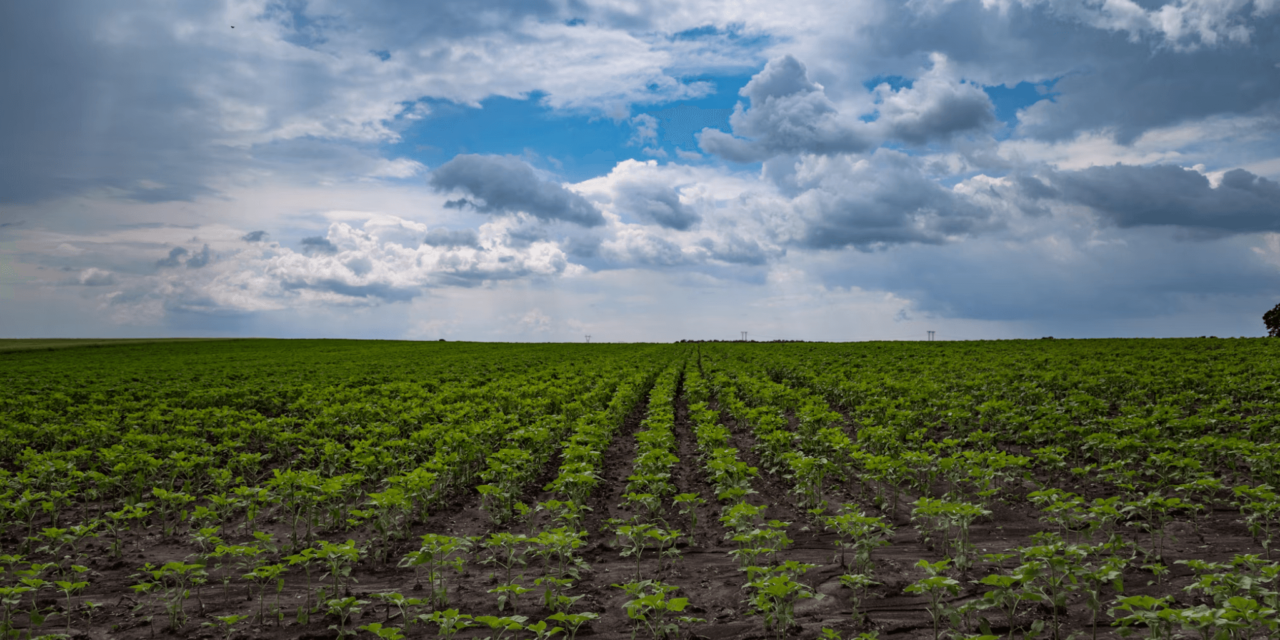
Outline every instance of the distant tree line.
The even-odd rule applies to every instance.
[[[809,341],[801,340],[790,340],[784,339],[766,340],[723,340],[683,339],[677,343],[738,343],[742,342],[759,343],[803,343]]]

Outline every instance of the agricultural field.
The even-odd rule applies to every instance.
[[[20,348],[0,352],[0,639],[60,634],[93,638],[676,638],[1045,639],[1138,637],[1234,640],[1280,637],[1280,556],[1272,558],[1280,523],[1280,339],[1206,339],[815,344],[501,345],[475,343],[233,340]]]

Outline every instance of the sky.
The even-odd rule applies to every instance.
[[[0,5],[0,337],[248,336],[438,340],[617,342],[727,339],[874,340],[1060,338],[1266,335],[1261,315],[1280,301],[1280,0],[850,0],[845,2],[554,0],[96,2],[55,0]]]

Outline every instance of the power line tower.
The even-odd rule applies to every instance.
[[[928,337],[928,341],[934,341],[935,337],[935,331],[931,330],[929,330],[928,332],[927,330]]]
[[[586,336],[585,334],[586,343],[588,343],[589,344],[591,340],[591,335],[587,334]]]
[[[741,340],[745,342],[746,341],[747,341],[748,332],[746,331],[741,331]]]

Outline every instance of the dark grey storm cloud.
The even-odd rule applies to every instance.
[[[600,253],[600,248],[603,241],[600,237],[593,235],[586,235],[584,236],[569,236],[562,244],[562,249],[569,255],[581,259],[588,259],[597,257]]]
[[[1117,164],[1113,166],[1092,167],[1078,171],[1053,173],[1048,179],[1064,201],[1088,206],[1119,227],[1130,227],[1163,225],[1227,233],[1243,233],[1280,230],[1280,184],[1241,169],[1229,170],[1215,189],[1208,178],[1196,171],[1171,165],[1135,166]]]
[[[1034,176],[1022,175],[1016,175],[1012,178],[1019,191],[1024,195],[1034,200],[1055,198],[1061,195],[1059,191]]]
[[[842,119],[836,108],[820,86],[809,79],[805,66],[789,55],[771,61],[740,90],[740,95],[749,99],[751,105],[745,109],[740,102],[730,120],[733,136],[712,128],[704,129],[698,137],[701,150],[735,162],[758,162],[777,155],[802,153],[825,154],[859,152],[869,149],[872,144],[866,135],[852,122]]]
[[[187,259],[185,264],[189,268],[201,268],[207,265],[210,261],[212,257],[209,246],[206,243],[202,248],[200,252],[192,254],[190,258]]]
[[[677,190],[662,182],[628,182],[617,186],[615,204],[620,212],[629,213],[643,220],[650,221],[664,227],[679,230],[688,230],[702,219],[697,212],[681,202]]]
[[[0,24],[0,74],[6,91],[0,109],[0,203],[27,202],[106,188],[116,197],[144,202],[187,201],[217,192],[218,177],[254,165],[270,166],[273,173],[294,165],[313,175],[316,169],[344,175],[376,168],[379,157],[360,157],[363,153],[338,142],[361,131],[312,129],[290,143],[270,142],[289,123],[313,117],[326,122],[347,122],[343,116],[325,119],[326,112],[341,111],[351,104],[351,87],[359,78],[336,77],[327,57],[295,55],[256,39],[269,32],[294,45],[346,47],[348,38],[380,37],[380,46],[408,47],[414,40],[454,25],[451,37],[511,28],[501,17],[516,19],[549,11],[543,2],[498,2],[482,12],[469,3],[377,3],[349,9],[302,2],[271,3],[271,9],[248,19],[267,29],[256,34],[249,28],[230,30],[225,19],[238,11],[220,2],[183,4],[138,2],[124,5],[78,0],[57,3],[6,4]]]
[[[283,283],[284,288],[290,290],[308,289],[329,292],[356,298],[375,298],[390,302],[410,300],[423,293],[422,289],[416,288],[397,287],[387,283],[375,283],[363,285],[355,285],[335,279],[325,279],[314,282],[293,281]]]
[[[1128,50],[1123,57],[1067,75],[1054,85],[1057,97],[1039,102],[1028,109],[1019,130],[1022,134],[1044,138],[1066,138],[1083,129],[1110,127],[1121,143],[1128,143],[1150,129],[1219,114],[1271,115],[1273,128],[1280,124],[1276,119],[1280,112],[1280,69],[1275,66],[1280,56],[1280,41],[1265,31],[1266,40],[1257,47],[1228,47],[1189,54],[1161,51],[1138,56]],[[1273,24],[1269,32],[1280,32],[1280,25]]]
[[[893,90],[885,83],[876,88],[880,102],[876,122],[886,139],[895,139],[917,146],[936,141],[945,140],[963,132],[978,131],[995,124],[994,107],[988,95],[977,85],[954,77],[945,56],[934,54],[933,67],[909,87]]]
[[[306,237],[301,240],[301,244],[305,253],[319,253],[332,254],[337,252],[337,247],[330,242],[327,238],[320,236],[315,236],[311,237]]]
[[[589,227],[603,225],[604,219],[600,211],[583,197],[555,183],[540,179],[531,166],[518,158],[507,156],[466,154],[459,155],[432,171],[429,182],[432,187],[441,192],[464,191],[475,199],[471,203],[478,211],[486,213],[509,213],[524,212],[546,221],[563,221]]]
[[[461,247],[479,248],[478,235],[474,229],[458,229],[432,228],[428,232],[422,243],[430,246],[451,248]]]
[[[549,240],[549,236],[545,227],[532,221],[520,221],[522,222],[506,229],[506,241],[508,246],[515,248],[525,248],[536,242]]]
[[[497,31],[509,24],[528,19],[557,19],[567,10],[584,10],[579,2],[562,3],[551,0],[486,0],[482,2],[440,2],[420,3],[397,0],[371,0],[358,5],[328,4],[320,9],[300,3],[288,3],[290,15],[286,23],[292,27],[296,38],[304,40],[312,39],[316,20],[340,24],[359,24],[381,35],[383,50],[395,50],[421,41],[425,37],[438,36],[456,37]],[[340,28],[336,36],[345,35]]]
[[[818,184],[795,198],[795,205],[807,219],[806,229],[797,242],[805,248],[832,249],[847,247],[868,250],[904,243],[941,244],[951,237],[992,229],[991,211],[975,204],[940,185],[921,171],[918,160],[900,153],[881,150],[875,154],[867,165],[851,169],[844,166],[832,167]]]
[[[104,25],[120,23],[120,6],[91,2],[67,2],[57,6],[41,3],[6,4],[0,24],[0,78],[4,78],[5,98],[0,101],[0,135],[5,151],[0,154],[0,202],[29,202],[97,187],[110,187],[123,197],[148,202],[190,199],[213,191],[203,184],[215,167],[224,167],[239,154],[203,142],[215,134],[207,109],[181,80],[183,70],[208,68],[201,52],[176,40],[176,30],[158,25],[147,31],[150,39],[116,47],[103,34]],[[191,20],[213,19],[218,7],[211,5],[188,5]],[[147,21],[147,10],[137,17]]]
[[[766,251],[757,241],[744,238],[736,234],[729,234],[723,242],[718,243],[706,237],[698,244],[708,250],[714,259],[730,263],[751,266],[759,266],[765,264],[768,258]]]
[[[678,244],[653,234],[646,233],[638,237],[631,239],[627,246],[627,257],[638,263],[656,267],[667,267],[685,265],[690,262],[690,258]]]
[[[881,259],[882,254],[864,254],[852,260],[832,261],[819,277],[830,286],[853,286],[890,291],[914,301],[915,309],[939,318],[959,318],[982,320],[1062,323],[1068,335],[1102,337],[1109,335],[1161,335],[1160,319],[1191,311],[1202,314],[1247,312],[1254,331],[1261,330],[1260,314],[1275,302],[1259,303],[1279,291],[1275,266],[1260,259],[1251,249],[1256,243],[1243,235],[1191,243],[1174,240],[1171,230],[1117,230],[1120,243],[1093,244],[1083,236],[1069,254],[1047,257],[1042,246],[1012,243],[996,238],[938,246],[905,245],[892,248],[893,260]],[[1092,333],[1109,320],[1144,317],[1146,321],[1117,333]],[[1194,334],[1218,332],[1221,318]]]
[[[1050,82],[1054,93],[1029,108],[1018,130],[1021,134],[1046,139],[1068,138],[1083,130],[1109,129],[1125,144],[1150,129],[1220,114],[1276,114],[1280,108],[1280,11],[1254,11],[1252,3],[1241,3],[1231,12],[1221,3],[1183,3],[1155,0],[1138,2],[1144,9],[1157,11],[1162,7],[1200,7],[1211,13],[1219,9],[1235,14],[1230,22],[1249,28],[1248,42],[1222,40],[1187,50],[1171,46],[1162,34],[1118,31],[1081,24],[1077,16],[1058,7],[1097,12],[1101,3],[1061,2],[1000,2],[998,10],[978,1],[930,3],[930,11],[916,12],[910,3],[884,3],[885,19],[852,38],[834,43],[824,51],[828,59],[876,59],[876,67],[870,73],[908,75],[924,53],[940,52],[968,76],[987,85]],[[866,79],[854,76],[840,80],[853,85]]]
[[[171,250],[166,258],[161,259],[156,262],[156,266],[163,268],[168,267],[175,267],[181,265],[181,258],[189,253],[184,247],[176,247]]]

